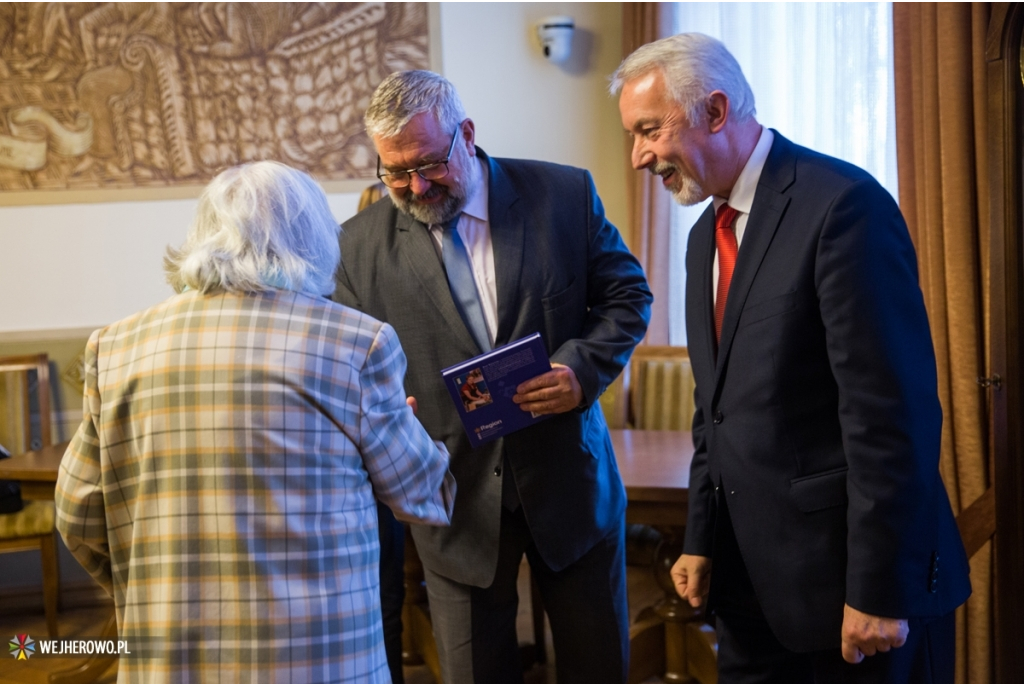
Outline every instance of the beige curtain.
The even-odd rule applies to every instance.
[[[669,345],[669,298],[670,238],[672,201],[670,195],[651,174],[634,171],[629,162],[631,155],[631,139],[627,139],[627,164],[629,220],[626,242],[643,267],[654,297],[651,321],[643,345]],[[623,4],[623,58],[644,44],[673,34],[673,3],[638,2]]]
[[[944,415],[940,469],[956,515],[975,502],[989,487],[988,415],[987,396],[975,379],[987,375],[989,340],[989,233],[986,134],[985,41],[990,9],[985,3],[893,3],[898,168],[900,204],[918,252],[921,284],[930,320],[937,359],[940,397]],[[992,623],[992,552],[990,541],[970,560],[974,594],[957,616],[956,682],[991,682],[993,676]]]

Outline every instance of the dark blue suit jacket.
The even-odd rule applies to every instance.
[[[584,408],[557,416],[473,450],[441,378],[440,370],[480,353],[454,305],[443,268],[426,227],[398,211],[390,200],[381,200],[343,225],[336,299],[394,326],[408,358],[407,392],[418,399],[420,419],[432,437],[446,443],[458,488],[451,528],[412,527],[418,552],[429,569],[462,583],[488,587],[495,573],[501,508],[501,479],[494,474],[505,452],[515,475],[523,508],[540,555],[556,571],[578,559],[622,521],[626,497],[597,398],[616,377],[646,330],[652,297],[639,264],[627,250],[616,228],[607,221],[590,175],[586,170],[533,161],[488,158],[479,150],[489,169],[489,215],[497,284],[498,314],[496,346],[540,331],[552,361],[572,367],[584,392]]]
[[[897,618],[937,616],[951,611],[970,595],[967,561],[938,468],[941,422],[933,348],[917,272],[915,252],[900,211],[890,195],[864,170],[795,145],[777,133],[756,191],[730,289],[720,345],[714,341],[712,275],[715,248],[713,207],[693,227],[688,244],[686,311],[689,351],[696,382],[695,451],[690,483],[690,512],[685,548],[688,553],[712,556],[717,487],[724,489],[740,549],[767,619],[780,643],[797,652],[839,646],[844,603],[871,614]]]

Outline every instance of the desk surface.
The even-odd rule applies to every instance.
[[[670,502],[685,501],[693,450],[692,440],[690,432],[668,431],[610,430],[619,469],[631,501]],[[69,443],[66,442],[0,460],[0,479],[42,482],[56,482],[60,463]]]
[[[56,483],[61,460],[70,442],[63,442],[58,444],[45,447],[37,451],[32,451],[13,456],[8,459],[0,460],[0,479]]]
[[[610,430],[618,466],[630,501],[671,502],[685,501],[693,452],[691,432],[676,431]]]

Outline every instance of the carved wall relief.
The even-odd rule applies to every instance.
[[[188,186],[202,185],[222,168],[249,161],[273,158],[309,172],[322,180],[373,178],[375,158],[361,121],[371,93],[384,76],[397,69],[428,68],[427,5],[412,3],[0,3],[0,191]]]

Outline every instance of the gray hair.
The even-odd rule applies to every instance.
[[[612,95],[618,94],[625,82],[633,80],[655,70],[660,70],[674,99],[686,112],[691,126],[700,120],[707,96],[717,89],[728,95],[732,115],[738,121],[744,121],[756,116],[754,96],[738,62],[723,44],[716,39],[701,33],[683,33],[643,45],[628,56],[610,78],[610,91]]]
[[[443,130],[454,131],[456,126],[466,118],[463,105],[453,84],[439,74],[424,70],[410,70],[392,73],[379,84],[372,97],[364,119],[367,132],[372,138],[390,138],[400,133],[414,116],[426,112],[432,113]]]
[[[227,169],[216,176],[203,191],[184,245],[179,249],[168,247],[164,263],[168,281],[178,293],[188,288],[205,293],[220,288],[235,293],[264,291],[276,287],[317,296],[333,293],[335,272],[340,261],[339,226],[330,211],[324,191],[309,175],[278,162],[262,161]]]

